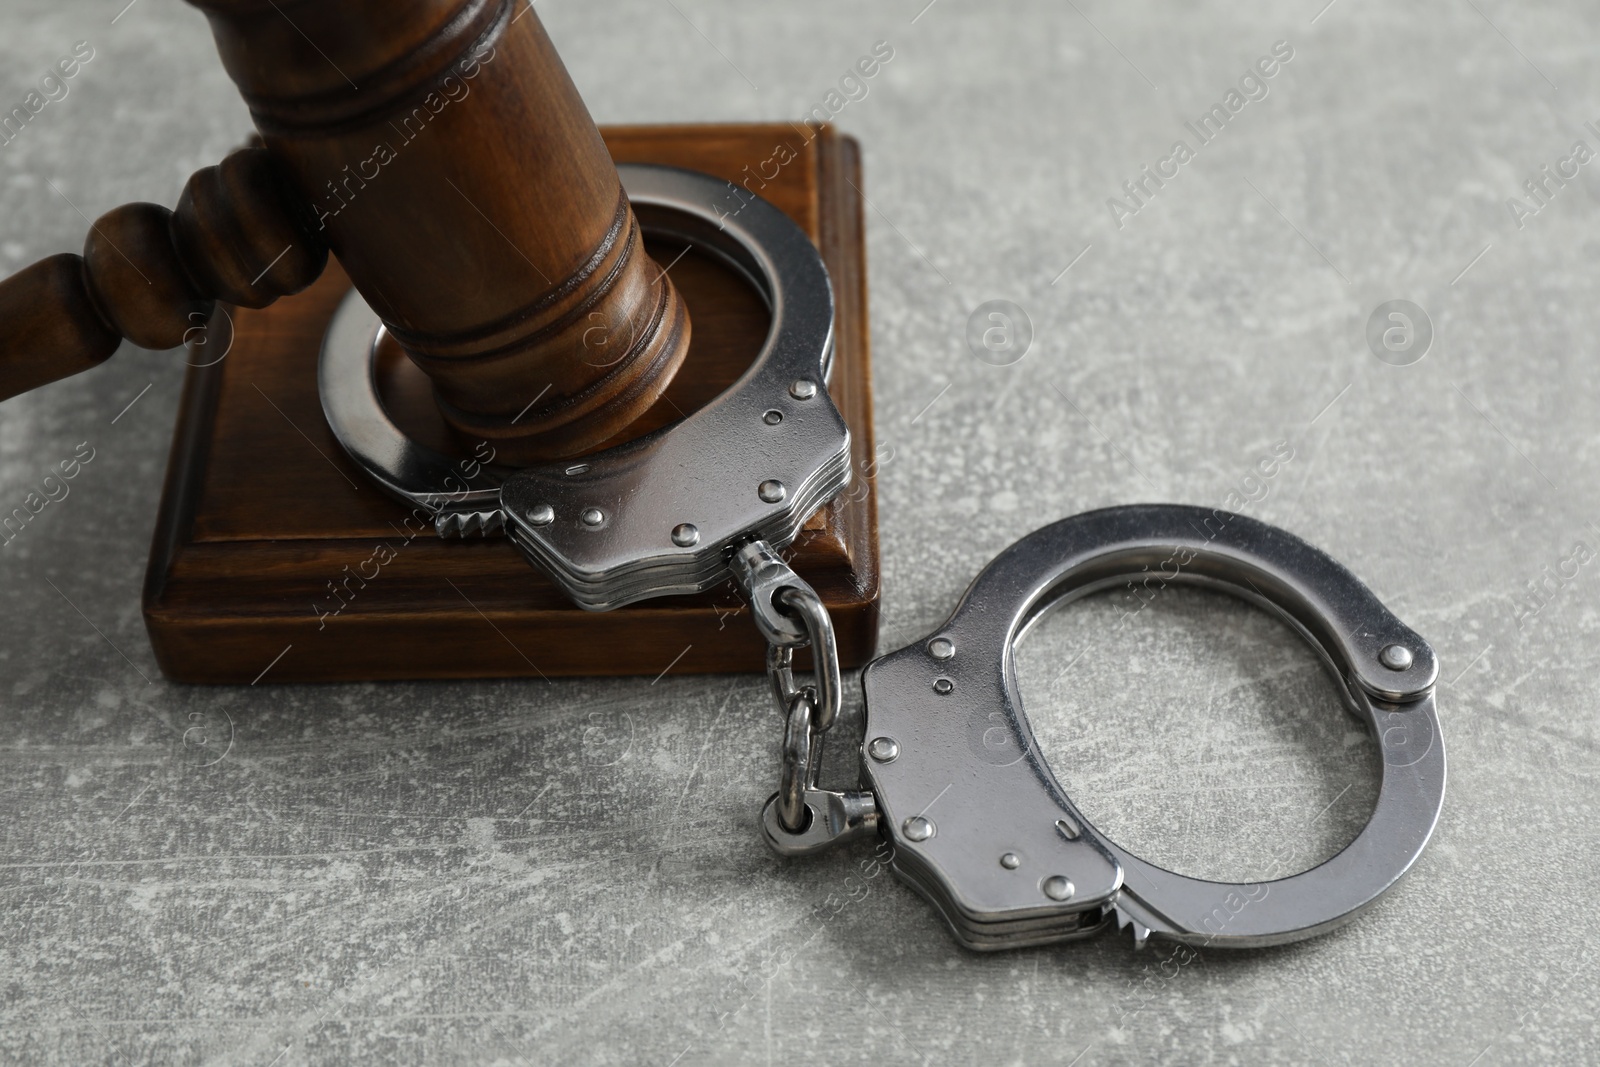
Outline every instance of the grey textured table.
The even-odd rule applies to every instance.
[[[600,122],[793,119],[820,102],[877,40],[895,57],[836,118],[866,146],[887,650],[931,630],[993,553],[1051,517],[1148,498],[1220,506],[1237,488],[1252,514],[1295,531],[1341,559],[1440,651],[1452,782],[1435,842],[1401,888],[1344,931],[1293,947],[1180,961],[1158,946],[1136,956],[1124,936],[988,957],[961,951],[910,889],[861,871],[867,850],[783,863],[759,843],[755,815],[774,783],[778,723],[759,676],[558,682],[189,689],[159,678],[139,618],[139,589],[183,366],[176,355],[126,351],[102,369],[0,406],[0,511],[9,512],[84,441],[95,456],[57,500],[0,550],[0,1060],[59,1063],[754,1063],[1438,1063],[1593,1062],[1600,1057],[1596,693],[1600,484],[1596,178],[1571,149],[1599,149],[1598,17],[1580,4],[1499,0],[1206,2],[735,4],[728,0],[546,1],[538,7]],[[1060,613],[1018,653],[1025,695],[1053,766],[1093,820],[1134,850],[1195,875],[1258,876],[1281,841],[1308,867],[1350,840],[1375,797],[1376,750],[1341,712],[1311,652],[1254,610],[1201,593],[1170,593],[1125,626],[1113,596]],[[5,271],[80,243],[88,218],[129,199],[173,203],[187,175],[239,142],[248,120],[196,12],[175,1],[8,0],[0,17],[0,102],[7,111],[76,40],[95,51],[71,87],[0,151],[0,263]],[[1031,351],[1008,367],[979,361],[966,343],[968,314],[994,297],[1016,301],[1033,321]],[[1366,339],[1369,315],[1393,298],[1420,304],[1436,333],[1423,359],[1401,334],[1381,361]],[[1188,129],[1284,39],[1294,54],[1206,145]],[[1577,171],[1536,214],[1522,183],[1545,167]],[[1120,188],[1146,165],[1177,173],[1137,202]],[[839,781],[861,725],[854,695],[830,772]],[[1272,479],[1246,478],[1281,441],[1294,455]]]

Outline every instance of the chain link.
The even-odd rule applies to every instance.
[[[780,827],[791,833],[799,833],[807,828],[808,810],[805,800],[807,790],[814,788],[821,752],[822,733],[813,728],[813,716],[816,706],[812,692],[809,688],[798,693],[789,705],[782,747],[782,763],[777,801],[777,811]]]
[[[814,589],[796,576],[797,585],[783,588],[776,596],[780,605],[799,618],[807,635],[806,645],[811,649],[813,661],[811,684],[803,688],[811,692],[817,707],[813,728],[824,733],[833,726],[842,703],[842,686],[836,637],[827,609]],[[768,671],[780,709],[787,709],[801,688],[796,686],[792,666],[794,647],[774,646],[769,648]]]
[[[842,702],[842,685],[836,636],[827,609],[814,588],[797,575],[765,542],[759,541],[742,546],[733,557],[732,568],[736,581],[750,601],[753,618],[768,643],[767,669],[775,703],[785,719],[783,759],[777,803],[778,821],[783,830],[797,835],[807,829],[808,811],[805,799],[808,790],[815,789],[824,735],[835,723]],[[814,664],[808,684],[797,684],[792,666],[795,649],[810,647]]]

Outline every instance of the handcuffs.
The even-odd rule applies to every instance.
[[[772,311],[769,335],[751,367],[721,396],[676,424],[583,458],[508,471],[478,466],[469,477],[449,458],[409,438],[386,413],[373,367],[383,328],[376,314],[353,292],[330,324],[318,368],[326,418],[346,451],[385,491],[432,512],[441,537],[503,534],[584,609],[607,610],[655,596],[695,593],[734,579],[768,645],[768,674],[784,724],[780,786],[760,814],[763,837],[782,856],[802,856],[878,834],[892,845],[891,869],[937,908],[960,943],[978,951],[1037,945],[1087,936],[1115,922],[1141,947],[1150,938],[1223,947],[1256,947],[1303,939],[1339,927],[1373,904],[1411,868],[1433,832],[1443,801],[1446,760],[1433,696],[1439,667],[1433,650],[1338,562],[1291,534],[1242,515],[1174,504],[1113,507],[1062,519],[1017,541],[982,570],[947,621],[926,638],[877,659],[864,670],[863,789],[831,790],[817,784],[822,742],[840,712],[842,685],[833,627],[821,598],[781,557],[807,517],[851,481],[850,432],[826,390],[833,348],[833,297],[827,271],[813,243],[782,211],[757,198],[734,217],[717,210],[728,184],[703,174],[666,167],[622,164],[618,170],[644,231],[691,244],[745,276]],[[1338,854],[1308,871],[1272,881],[1232,884],[1186,877],[1152,865],[1105,837],[1077,808],[1038,750],[1017,688],[1013,646],[1043,614],[1072,600],[1154,574],[1161,584],[1200,585],[1233,594],[1282,618],[1315,649],[1382,752],[1382,779],[1375,809],[1364,830]],[[809,646],[815,664],[808,679],[796,681],[792,655]]]

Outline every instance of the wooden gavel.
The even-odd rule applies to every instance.
[[[308,286],[323,271],[330,249],[411,360],[430,377],[442,416],[464,438],[490,441],[505,460],[523,462],[577,455],[617,435],[656,401],[686,357],[690,332],[688,313],[670,278],[651,261],[605,145],[531,5],[495,0],[189,0],[208,15],[223,62],[250,109],[261,139],[191,176],[174,211],[146,202],[116,207],[93,223],[81,256],[64,252],[39,261],[0,283],[0,400],[87,369],[107,359],[125,338],[150,350],[175,347],[209,319],[215,300],[257,309]]]

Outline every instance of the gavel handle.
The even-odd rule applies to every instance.
[[[176,347],[207,323],[217,300],[255,309],[305,288],[321,274],[329,255],[308,207],[279,179],[270,152],[249,146],[190,176],[175,212],[151,203],[125,204],[106,213],[92,225],[81,256],[69,252],[50,256],[0,281],[0,401],[98,365],[115,352],[124,337],[144,348],[160,350]]]

